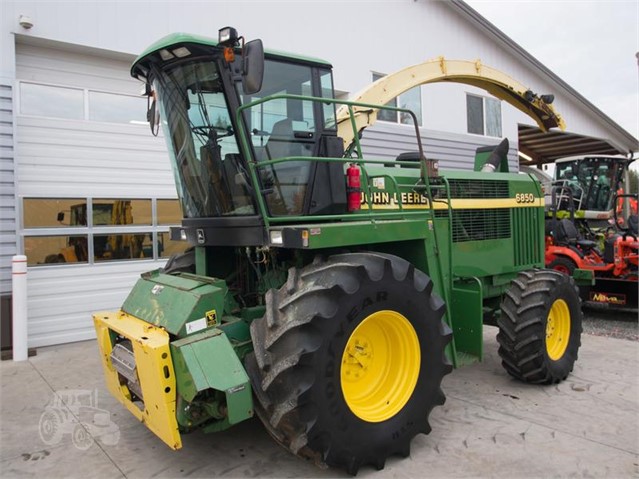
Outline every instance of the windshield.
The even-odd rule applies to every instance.
[[[613,195],[616,191],[616,186],[623,169],[619,167],[619,161],[613,158],[587,158],[556,163],[556,180],[563,183],[571,188],[578,208],[584,210],[607,211],[612,209]]]
[[[188,218],[255,214],[255,206],[248,184],[248,177],[241,158],[216,62],[201,60],[179,65],[168,70],[154,69],[154,86],[160,101],[161,115],[164,120],[164,131],[169,147],[169,153],[184,216]]]

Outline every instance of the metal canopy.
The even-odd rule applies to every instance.
[[[533,159],[525,164],[541,164],[554,162],[557,158],[579,155],[614,155],[621,154],[625,155],[629,152],[621,150],[605,140],[568,132],[552,131],[544,132],[536,127],[519,124],[518,129],[519,151]]]

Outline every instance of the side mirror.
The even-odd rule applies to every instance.
[[[261,90],[264,73],[264,53],[262,41],[260,39],[256,39],[245,44],[243,50],[243,73],[242,80],[243,90],[246,95],[251,95],[256,93]]]
[[[157,136],[159,129],[160,118],[160,114],[154,93],[151,93],[147,98],[147,103],[148,107],[147,112],[147,120],[149,124],[151,131],[154,136]]]

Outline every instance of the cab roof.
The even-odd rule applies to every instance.
[[[144,58],[157,52],[165,48],[185,44],[196,44],[214,47],[218,45],[218,40],[204,36],[190,34],[181,32],[177,32],[168,35],[155,42],[142,52],[134,61],[131,70],[132,77],[137,66]],[[332,67],[331,63],[322,59],[274,50],[267,49],[265,52],[265,58],[277,58],[311,64],[319,66]]]

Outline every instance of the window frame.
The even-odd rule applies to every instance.
[[[502,101],[494,97],[481,95],[476,93],[466,92],[466,115],[467,123],[466,134],[471,135],[492,138],[503,138],[503,111],[501,107]],[[470,131],[470,126],[468,120],[468,97],[478,98],[481,99],[482,115],[482,133],[475,133]],[[488,108],[486,106],[488,101],[494,101],[499,107],[499,136],[489,135],[487,132],[488,128],[487,113]]]
[[[30,199],[43,200],[81,199],[86,202],[87,226],[35,227],[25,228],[24,214],[20,214],[20,228],[19,232],[21,251],[25,252],[25,239],[33,237],[59,237],[82,236],[87,238],[87,261],[68,263],[52,263],[28,264],[28,267],[48,267],[71,266],[84,267],[120,263],[156,262],[168,259],[168,256],[162,256],[159,250],[159,237],[161,233],[170,233],[171,227],[179,227],[180,223],[160,224],[157,212],[157,204],[159,200],[171,200],[179,203],[179,199],[168,197],[148,197],[138,196],[132,197],[120,195],[116,198],[105,198],[105,195],[85,197],[49,196],[43,197],[28,195],[20,196],[20,211],[24,212],[24,202]],[[151,200],[151,224],[145,225],[104,225],[94,226],[93,221],[93,204],[95,200],[106,200],[104,199],[121,200]],[[126,235],[127,234],[148,234],[152,236],[153,250],[153,257],[129,259],[95,260],[95,237],[100,236]]]

